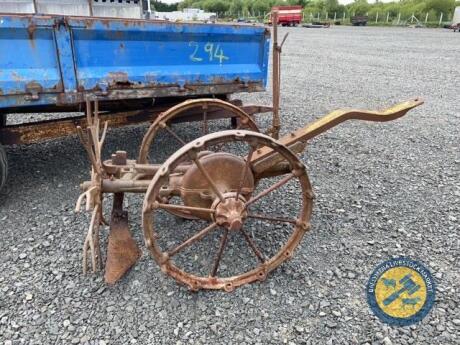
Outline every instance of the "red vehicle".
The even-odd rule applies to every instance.
[[[287,26],[295,26],[299,24],[302,20],[302,14],[303,6],[272,6],[272,13],[277,10],[278,14],[278,25]],[[272,22],[271,17],[270,19],[270,25]]]
[[[460,23],[456,23],[458,24],[452,24],[449,28],[453,30],[454,32],[458,31],[460,34]]]

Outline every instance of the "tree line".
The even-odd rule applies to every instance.
[[[455,7],[460,5],[460,0],[404,0],[386,3],[377,1],[371,4],[366,0],[357,0],[347,5],[343,5],[339,4],[338,0],[185,0],[172,5],[163,3],[160,1],[151,1],[153,8],[158,11],[167,11],[180,10],[186,8],[199,8],[210,12],[214,12],[222,16],[234,17],[241,16],[245,17],[250,16],[260,16],[269,12],[273,6],[280,5],[302,5],[304,9],[304,14],[319,14],[323,15],[327,12],[331,18],[334,14],[340,19],[345,13],[347,16],[356,15],[368,15],[374,18],[378,12],[382,15],[387,13],[392,17],[396,16],[400,13],[404,18],[413,15],[420,17],[424,17],[427,13],[430,17],[438,18],[442,12],[446,19],[452,18],[453,12]]]

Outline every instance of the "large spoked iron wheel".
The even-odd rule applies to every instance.
[[[263,134],[240,130],[234,130],[210,134],[189,143],[167,159],[152,180],[144,200],[143,213],[143,226],[146,245],[163,271],[193,290],[206,289],[222,289],[229,291],[248,283],[265,280],[268,273],[293,256],[294,251],[309,228],[312,206],[312,190],[305,168],[296,155],[275,140]],[[258,181],[254,169],[253,154],[264,147],[271,148],[279,157],[279,161],[288,167],[283,175]],[[176,210],[197,218],[180,226],[168,224],[169,210]],[[181,176],[176,168],[181,164],[192,164]]]
[[[138,163],[142,164],[153,163],[161,163],[164,161],[159,157],[165,149],[158,137],[165,134],[169,135],[168,140],[173,139],[180,147],[193,140],[199,137],[213,132],[213,124],[220,119],[213,118],[213,113],[218,111],[230,118],[237,128],[259,132],[258,128],[252,117],[238,107],[228,102],[217,99],[196,99],[183,102],[169,109],[163,113],[152,123],[143,139],[140,149],[138,159]],[[195,132],[193,137],[184,137],[173,129],[171,124],[176,120],[182,118],[196,117],[200,119],[200,123],[199,130]],[[221,131],[222,127],[216,130]],[[193,132],[188,129],[188,133]],[[186,125],[191,127],[191,124]]]

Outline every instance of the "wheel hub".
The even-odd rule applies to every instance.
[[[246,199],[250,197],[254,189],[254,178],[252,172],[248,171],[241,185],[241,190],[240,197],[236,201],[236,191],[240,188],[241,176],[242,172],[246,167],[246,162],[240,157],[224,152],[212,153],[200,158],[203,168],[214,182],[217,188],[224,197],[225,203],[216,195],[207,180],[195,164],[190,167],[184,175],[181,181],[181,197],[185,205],[195,207],[205,208],[218,207],[221,216],[237,217],[233,220],[238,220],[239,214],[237,210],[243,210]],[[210,220],[209,213],[197,212],[192,213],[194,217]],[[217,205],[220,201],[222,205]],[[218,200],[217,204],[214,200]],[[238,226],[236,222],[234,226]],[[235,202],[229,201],[231,199]]]
[[[218,198],[213,206],[215,213],[214,217],[217,224],[228,229],[232,231],[239,231],[242,227],[243,223],[247,216],[247,213],[245,209],[245,199],[241,196],[236,200],[236,193],[228,193],[224,196],[225,200],[221,202]]]

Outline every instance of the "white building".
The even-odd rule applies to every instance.
[[[119,0],[115,1],[107,0],[0,0],[0,13],[45,14],[61,15],[84,16],[107,17],[130,18],[143,18],[142,0]]]
[[[457,24],[460,23],[460,6],[455,8],[452,22],[453,24]]]
[[[164,12],[159,12],[153,11],[151,17],[153,19],[172,21],[214,21],[217,17],[216,13],[206,12],[200,9],[189,8],[182,11]]]

